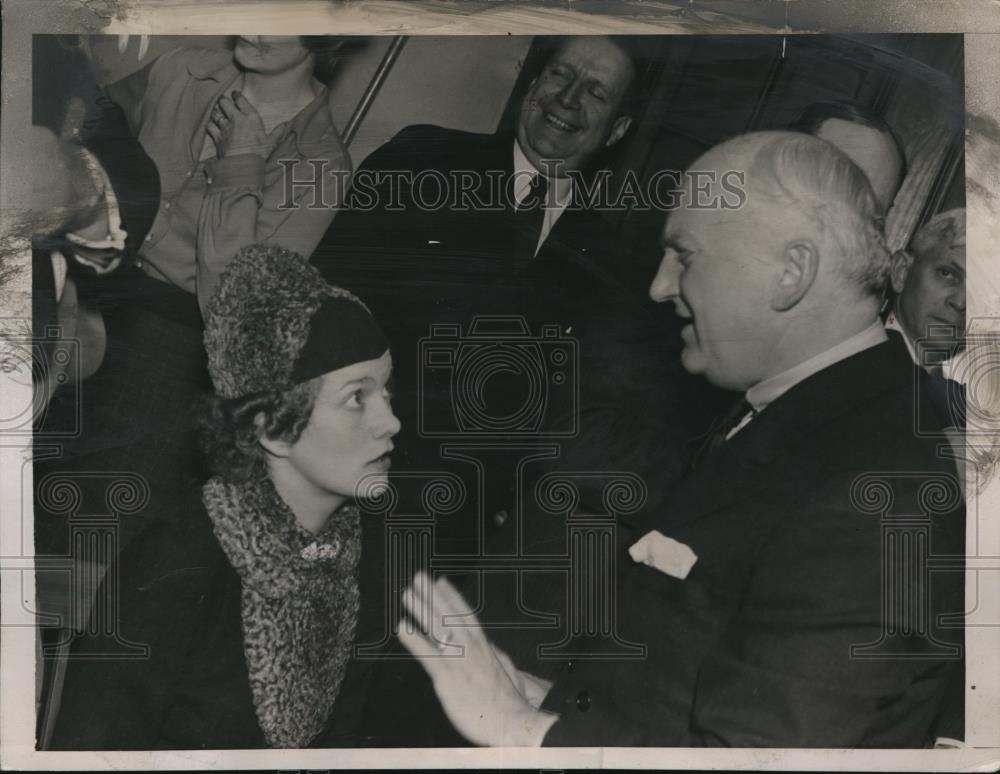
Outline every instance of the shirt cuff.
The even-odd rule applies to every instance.
[[[206,174],[209,190],[221,188],[245,187],[252,188],[262,188],[264,183],[265,159],[257,154],[239,154],[206,162]]]

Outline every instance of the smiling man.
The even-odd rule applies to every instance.
[[[405,128],[365,160],[355,174],[352,198],[313,256],[315,264],[330,277],[342,275],[381,287],[385,276],[372,277],[367,264],[372,251],[404,253],[408,258],[405,270],[419,272],[423,276],[446,265],[453,278],[436,286],[446,310],[456,304],[448,292],[460,294],[483,287],[483,271],[490,270],[495,279],[503,279],[532,260],[594,246],[593,238],[603,230],[585,228],[594,215],[575,200],[575,179],[592,172],[600,153],[618,143],[630,128],[637,57],[628,38],[584,36],[563,38],[529,86],[521,103],[515,128],[488,136],[435,126],[416,125]]]
[[[525,315],[533,335],[541,323],[556,324],[575,337],[604,310],[636,308],[640,301],[609,269],[598,266],[590,257],[610,255],[617,246],[615,228],[583,199],[581,180],[589,181],[604,151],[622,141],[632,122],[641,47],[630,37],[576,36],[559,38],[519,100],[518,119],[509,129],[488,135],[423,124],[407,127],[366,159],[355,172],[351,202],[338,216],[311,259],[327,279],[362,294],[392,341],[397,363],[396,405],[408,436],[400,443],[399,468],[425,469],[439,465],[439,443],[420,444],[420,420],[454,423],[448,396],[417,395],[418,343],[433,324],[458,324],[464,331],[475,315]],[[505,417],[513,414],[524,398],[499,376],[487,384],[484,414]],[[475,521],[452,519],[444,528],[462,531],[469,550],[477,550]],[[489,515],[511,505],[506,501],[489,503]]]
[[[522,103],[516,132],[517,142],[515,153],[522,152],[533,169],[551,178],[565,177],[571,172],[585,170],[595,154],[619,141],[629,128],[632,119],[621,111],[636,69],[627,52],[610,37],[582,37],[570,39],[556,50],[541,73],[532,83]]]
[[[644,648],[643,657],[614,660],[578,640],[565,647],[574,654],[551,684],[518,670],[476,629],[443,626],[464,607],[446,581],[419,577],[403,601],[425,634],[401,630],[400,637],[430,673],[442,705],[459,731],[473,743],[497,745],[815,747],[921,747],[933,736],[946,684],[960,656],[954,631],[941,628],[939,614],[963,611],[961,572],[902,576],[916,554],[883,552],[890,535],[904,542],[903,531],[934,555],[960,556],[964,547],[962,499],[949,461],[938,459],[934,442],[913,435],[914,378],[920,378],[901,343],[888,341],[877,312],[890,265],[871,185],[848,157],[823,140],[786,132],[761,132],[729,140],[696,160],[691,169],[746,172],[747,205],[735,211],[681,206],[667,221],[663,261],[649,291],[655,301],[672,301],[685,319],[683,366],[745,396],[727,423],[717,427],[697,467],[657,509],[619,520],[619,539],[629,550],[620,575],[617,614],[621,639]],[[906,584],[903,599],[886,594],[899,582]],[[905,526],[892,516],[921,513]],[[942,494],[931,503],[927,488]]]

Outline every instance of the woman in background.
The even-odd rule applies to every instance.
[[[225,267],[241,247],[261,243],[278,245],[307,257],[333,218],[338,201],[335,189],[349,174],[350,162],[331,115],[327,87],[339,43],[337,39],[256,36],[237,38],[232,49],[180,48],[159,56],[144,68],[106,88],[107,96],[124,112],[131,130],[158,170],[161,193],[155,217],[131,265],[119,269],[115,293],[104,312],[109,344],[105,364],[90,383],[82,417],[83,433],[65,450],[77,469],[135,472],[148,480],[157,503],[179,502],[182,489],[207,475],[198,458],[192,411],[198,395],[210,389],[204,351],[202,314]],[[311,179],[319,174],[325,181],[322,200],[313,201],[309,186],[299,186],[289,196],[285,181]],[[125,528],[126,539],[138,532],[138,524]]]
[[[270,245],[242,250],[224,275],[206,315],[206,346],[216,394],[204,433],[216,476],[186,499],[188,518],[152,525],[129,546],[109,572],[100,596],[118,593],[117,627],[93,620],[90,628],[101,635],[81,638],[69,669],[54,738],[55,749],[216,749],[258,747],[359,746],[371,662],[351,660],[354,643],[377,642],[384,625],[381,551],[365,549],[355,493],[376,493],[385,483],[398,422],[389,405],[390,356],[385,338],[365,306],[349,292],[328,286],[300,256]],[[148,646],[147,658],[135,658],[136,644]]]
[[[163,55],[139,71],[108,87],[108,94],[125,112],[134,133],[159,168],[163,193],[156,221],[140,252],[141,267],[147,275],[195,296],[203,310],[226,264],[241,247],[262,242],[277,244],[309,257],[339,206],[338,184],[346,184],[351,165],[330,111],[328,90],[322,81],[330,79],[338,41],[332,38],[245,36],[236,38],[233,51],[183,47]],[[325,180],[322,201],[306,185],[288,190],[287,181],[312,179],[320,168]]]

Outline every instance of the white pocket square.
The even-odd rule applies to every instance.
[[[690,547],[653,529],[629,548],[629,553],[634,561],[653,567],[659,571],[682,580],[686,578],[697,560],[697,556]]]

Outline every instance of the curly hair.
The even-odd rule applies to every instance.
[[[916,231],[910,242],[909,251],[918,261],[928,257],[933,257],[957,248],[966,246],[966,213],[965,208],[955,208],[935,215]]]
[[[255,477],[267,475],[266,452],[259,442],[262,437],[293,443],[297,441],[309,422],[322,379],[318,377],[283,391],[258,392],[247,396],[229,399],[214,395],[207,399],[199,425],[202,446],[214,474],[232,483],[239,483]],[[263,422],[258,421],[258,416],[263,416]]]

